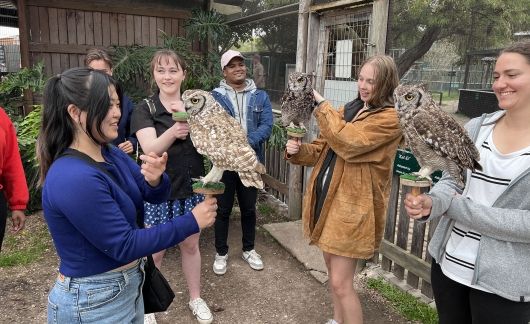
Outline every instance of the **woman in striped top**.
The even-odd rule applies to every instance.
[[[530,323],[530,213],[530,201],[527,197],[530,186],[530,41],[516,43],[504,49],[498,58],[495,66],[493,88],[499,103],[500,111],[471,120],[466,126],[480,153],[481,172],[468,171],[464,190],[459,190],[452,178],[446,175],[426,194],[415,197],[407,194],[404,203],[410,217],[422,221],[441,219],[429,246],[429,251],[433,258],[431,278],[440,323]]]

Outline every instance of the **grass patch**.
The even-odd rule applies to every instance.
[[[258,211],[260,215],[266,216],[270,216],[274,214],[275,212],[274,208],[270,206],[266,203],[262,203],[258,202],[257,207],[257,211]]]
[[[29,264],[39,259],[47,249],[51,248],[51,238],[46,225],[42,219],[38,219],[39,216],[28,216],[26,219],[26,227],[21,233],[15,234],[9,232],[10,220],[8,218],[8,226],[6,229],[6,236],[3,243],[2,250],[0,254],[0,268],[17,266]]]
[[[384,280],[380,278],[375,279],[373,278],[367,278],[367,286],[377,291],[388,300],[395,309],[409,320],[418,321],[425,324],[434,324],[438,323],[438,316],[436,310],[426,304],[421,302],[411,295],[388,283]]]

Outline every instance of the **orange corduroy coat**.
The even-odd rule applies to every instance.
[[[292,156],[285,154],[286,158],[290,163],[314,167],[304,194],[302,214],[304,234],[309,238],[311,244],[317,245],[322,251],[337,255],[359,259],[370,259],[378,249],[384,233],[393,162],[398,145],[402,137],[397,114],[393,107],[363,111],[351,122],[344,122],[343,117],[344,107],[337,111],[327,102],[323,102],[314,111],[320,130],[320,136],[312,143],[302,144],[298,153]],[[327,153],[331,147],[337,156],[330,184],[319,219],[315,225],[313,214],[316,201],[315,186],[316,179]]]

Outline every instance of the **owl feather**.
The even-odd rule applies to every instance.
[[[434,171],[439,170],[447,171],[455,180],[460,187],[464,187],[463,170],[468,169],[473,171],[482,169],[478,162],[480,158],[478,150],[465,129],[447,113],[440,109],[430,95],[423,86],[415,85],[399,85],[394,92],[394,99],[405,141],[418,161],[420,169],[416,174],[426,178]]]
[[[288,82],[288,87],[281,100],[281,109],[282,115],[281,120],[283,126],[306,128],[308,126],[314,106],[314,98],[312,86],[311,76],[304,73],[296,72],[289,73]]]
[[[261,177],[266,171],[265,166],[260,163],[255,152],[249,144],[244,130],[238,122],[223,109],[210,93],[200,90],[187,90],[183,93],[182,98],[189,116],[188,120],[191,140],[199,153],[208,157],[213,166],[210,172],[201,180],[205,183],[219,181],[225,170],[234,171],[238,173],[243,185],[263,189],[264,185]]]

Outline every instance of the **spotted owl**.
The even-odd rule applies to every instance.
[[[306,128],[308,126],[312,111],[314,107],[314,98],[312,86],[311,76],[304,73],[296,72],[289,73],[288,83],[288,87],[281,100],[281,110],[282,114],[281,119],[283,126]]]
[[[416,174],[422,177],[430,179],[429,175],[434,171],[439,170],[447,171],[455,180],[460,187],[464,186],[463,169],[482,170],[478,162],[480,158],[478,150],[463,127],[449,115],[439,108],[431,96],[422,85],[399,85],[394,92],[395,106],[397,110],[401,127],[406,143],[418,161],[420,169]]]
[[[224,170],[236,171],[245,187],[255,187],[262,190],[264,186],[261,175],[266,172],[265,166],[260,163],[255,152],[249,144],[244,130],[236,120],[225,111],[209,92],[201,90],[186,90],[181,97],[189,115],[188,119],[191,140],[199,153],[208,157],[213,166],[209,173],[202,179],[203,183],[220,181]]]

